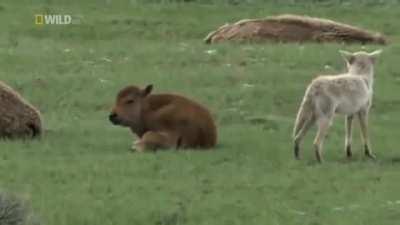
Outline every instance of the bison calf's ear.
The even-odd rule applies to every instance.
[[[151,84],[149,85],[147,85],[145,89],[142,90],[142,96],[144,97],[151,93],[152,89],[153,89],[153,85]]]

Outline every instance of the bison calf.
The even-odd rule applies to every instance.
[[[128,86],[122,89],[118,94],[116,99],[116,103],[109,117],[109,119],[113,124],[128,127],[137,135],[140,139],[133,144],[132,148],[138,151],[163,149],[170,148],[201,148],[206,149],[214,147],[217,141],[217,129],[210,112],[202,105],[182,96],[173,94],[151,94],[153,86],[149,84],[146,88],[142,89],[135,86]]]
[[[36,108],[26,101],[23,97],[10,87],[4,83],[0,81],[0,138],[28,138],[38,136],[42,133],[42,125],[40,112]]]

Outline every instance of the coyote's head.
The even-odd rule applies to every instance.
[[[362,51],[353,53],[342,50],[338,51],[341,53],[346,62],[348,73],[352,74],[363,75],[372,74],[373,72],[373,67],[377,57],[381,54],[382,50],[377,50],[373,52],[369,53]]]

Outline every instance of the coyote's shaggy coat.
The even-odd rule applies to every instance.
[[[40,112],[33,106],[29,103],[18,93],[10,87],[4,83],[0,81],[0,138],[26,138],[38,136],[42,133],[42,122]]]
[[[130,127],[131,131],[135,133],[140,139],[134,143],[133,148],[139,151],[172,148],[197,148],[208,149],[214,147],[217,141],[217,129],[213,119],[209,111],[204,106],[185,97],[173,94],[151,94],[152,89],[152,85],[148,85],[146,88],[142,89],[135,86],[129,86],[121,90],[117,96],[116,103],[110,115],[110,121],[114,124]]]
[[[353,117],[357,116],[359,120],[361,129],[365,153],[369,158],[376,158],[371,151],[368,134],[368,114],[372,101],[374,70],[373,66],[377,56],[381,53],[381,50],[370,53],[362,52],[351,53],[344,51],[340,51],[344,57],[347,65],[348,72],[344,74],[331,76],[320,76],[313,80],[307,89],[299,110],[297,116],[293,132],[294,140],[294,153],[297,160],[300,156],[300,145],[304,136],[311,126],[316,123],[318,127],[318,131],[314,141],[315,154],[318,161],[322,162],[322,144],[335,114],[341,114],[346,116],[346,130],[345,149],[348,157],[352,156],[351,147],[351,134]]]

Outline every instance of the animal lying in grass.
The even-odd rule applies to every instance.
[[[18,93],[10,87],[4,83],[0,81],[0,138],[29,138],[39,136],[42,132],[42,122],[40,112],[33,106],[29,103]]]
[[[363,52],[358,52],[352,53],[344,51],[340,51],[345,59],[348,69],[347,73],[333,76],[320,76],[313,80],[307,89],[299,110],[297,116],[293,132],[294,140],[294,154],[298,160],[300,156],[300,145],[303,138],[310,127],[316,123],[318,128],[317,134],[313,143],[317,160],[322,163],[322,147],[324,139],[332,122],[335,113],[345,115],[346,121],[345,149],[348,159],[352,156],[351,148],[352,134],[352,123],[355,116],[359,119],[365,155],[371,158],[375,158],[370,146],[368,132],[368,116],[372,100],[374,75],[374,65],[376,58],[381,52],[380,50],[371,53]]]
[[[138,151],[177,148],[175,149],[194,148],[208,149],[215,146],[217,141],[217,131],[216,126],[210,113],[204,106],[185,97],[173,94],[151,94],[153,86],[149,85],[143,89],[135,86],[128,86],[122,89],[118,94],[116,99],[116,103],[108,119],[114,124],[128,127],[139,137],[138,141],[134,142],[132,148]]]
[[[226,24],[208,34],[204,41],[209,44],[214,43],[218,43],[226,41],[253,42],[269,41],[286,42],[313,42],[322,43],[320,42],[358,43],[367,44],[365,43],[387,44],[387,39],[384,35],[346,24],[326,19],[298,15],[284,14],[260,19],[244,19],[232,24]]]

